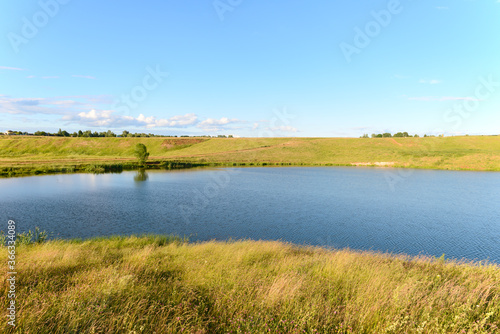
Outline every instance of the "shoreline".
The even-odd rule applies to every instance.
[[[112,173],[120,173],[124,171],[144,170],[146,171],[184,169],[217,167],[218,168],[252,168],[263,167],[267,168],[280,167],[341,167],[364,168],[372,168],[392,170],[397,169],[432,170],[474,172],[500,172],[500,168],[488,169],[443,168],[422,166],[405,166],[393,165],[387,166],[375,164],[333,164],[329,163],[323,164],[279,163],[260,162],[244,163],[213,163],[194,163],[190,161],[158,161],[151,165],[144,168],[131,161],[127,163],[70,164],[62,165],[43,164],[26,167],[14,166],[16,167],[4,167],[0,165],[0,179],[4,178],[47,175],[66,174],[89,173],[99,174]],[[173,164],[173,167],[169,167],[168,164]]]

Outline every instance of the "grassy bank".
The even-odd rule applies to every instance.
[[[241,138],[86,138],[0,136],[0,174],[5,176],[51,172],[80,171],[95,165],[101,168],[112,168],[108,166],[134,166],[134,148],[137,143],[144,143],[150,153],[151,168],[173,161],[198,165],[272,165],[300,165],[323,166],[335,165],[350,166],[382,166],[461,170],[500,171],[500,136],[431,137],[423,138]]]
[[[497,333],[500,325],[500,270],[499,266],[452,262],[428,258],[413,258],[372,253],[299,247],[278,242],[245,241],[192,244],[170,237],[150,237],[105,238],[83,241],[53,241],[17,247],[17,331],[25,333],[328,333]],[[1,305],[7,305],[6,277],[1,280]],[[1,247],[0,261],[7,264],[7,250]],[[5,318],[1,328],[9,333]]]

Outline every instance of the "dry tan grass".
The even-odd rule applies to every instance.
[[[392,256],[376,253],[299,247],[278,242],[245,241],[192,244],[156,237],[103,239],[81,242],[53,241],[45,244],[18,247],[19,262],[17,287],[18,333],[259,333],[263,332],[304,333],[497,333],[500,326],[500,268],[496,265],[448,261],[423,257]],[[0,301],[6,306],[6,279],[0,281]],[[6,262],[7,251],[0,251],[0,261]],[[4,323],[1,328],[5,332],[12,332]]]

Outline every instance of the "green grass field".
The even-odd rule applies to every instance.
[[[396,256],[374,253],[301,247],[278,242],[249,241],[189,243],[174,237],[150,236],[146,237],[118,237],[94,239],[85,241],[54,241],[17,247],[16,312],[16,332],[9,327],[5,315],[0,326],[2,332],[35,333],[330,333],[498,333],[500,325],[500,267],[483,263],[462,263],[433,258]],[[0,288],[1,305],[7,305],[7,277],[5,269]],[[0,261],[7,264],[7,249],[0,246]]]
[[[37,169],[41,172],[81,170],[90,165],[108,165],[133,164],[135,160],[133,153],[136,143],[144,143],[150,153],[150,161],[158,163],[162,161],[181,161],[199,164],[240,165],[363,165],[460,170],[500,171],[500,136],[429,137],[425,138],[379,138],[375,139],[351,138],[187,138],[83,138],[0,136],[0,170],[5,174],[27,173]]]

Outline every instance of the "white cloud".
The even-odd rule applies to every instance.
[[[226,117],[222,117],[221,119],[217,119],[209,118],[207,120],[203,121],[199,124],[201,128],[202,127],[206,126],[225,125],[232,123],[239,122],[239,120],[235,119],[230,119]]]
[[[199,120],[197,115],[193,113],[181,115],[176,115],[169,118],[159,118],[155,116],[141,114],[134,116],[120,114],[115,110],[111,110],[107,108],[113,101],[112,96],[106,95],[90,95],[60,96],[48,98],[14,98],[4,95],[0,95],[0,113],[26,115],[48,115],[59,116],[59,120],[68,123],[78,124],[82,126],[107,127],[112,128],[128,126],[133,127],[158,128],[184,128],[192,126],[196,126],[200,129],[211,131],[237,129],[233,127],[229,127],[234,123],[245,123],[245,121],[223,117],[219,119],[209,118],[203,121]]]
[[[96,120],[100,118],[109,119],[111,115],[112,111],[108,110],[106,110],[99,112],[95,110],[92,110],[87,113],[83,112],[82,112],[77,115],[81,117],[82,118],[90,119],[92,120]]]
[[[20,71],[24,71],[25,69],[13,67],[1,66],[0,65],[0,70],[9,70]]]
[[[43,114],[52,113],[56,114],[57,113],[56,109],[51,112],[44,112],[46,111],[44,107],[48,102],[43,98],[10,98],[1,96],[0,99],[0,112],[4,113],[13,114],[30,114],[41,113]]]
[[[86,113],[84,112],[79,113],[78,115],[83,122],[82,123],[95,126],[108,126],[111,124],[112,120],[112,113],[113,111],[108,110],[100,111],[92,110]],[[71,117],[65,116],[64,115],[63,120],[67,119]]]
[[[189,113],[189,114],[174,116],[167,120],[161,119],[157,122],[161,125],[158,126],[182,127],[195,124],[198,120],[196,115],[193,113]],[[164,125],[161,124],[166,124]]]
[[[197,125],[197,127],[208,131],[222,131],[232,129],[234,130],[234,128],[226,126],[235,123],[243,123],[245,122],[237,119],[230,119],[226,117],[221,117],[223,118],[217,119],[209,118],[201,122]]]
[[[77,123],[82,125],[99,127],[106,126],[110,127],[127,126],[143,126],[147,128],[164,127],[174,128],[185,127],[196,124],[198,121],[196,114],[187,114],[174,116],[168,119],[158,119],[154,116],[146,116],[141,114],[137,117],[115,114],[115,111],[111,110],[97,110],[93,109],[87,112],[81,112],[76,115],[65,115],[62,119],[73,123]]]
[[[15,98],[4,96],[0,96],[0,113],[19,114],[25,114],[32,115],[36,114],[57,115],[61,115],[76,114],[80,112],[95,109],[97,104],[102,104],[102,101],[109,100],[106,96],[102,95],[100,96],[66,96],[47,98]]]

